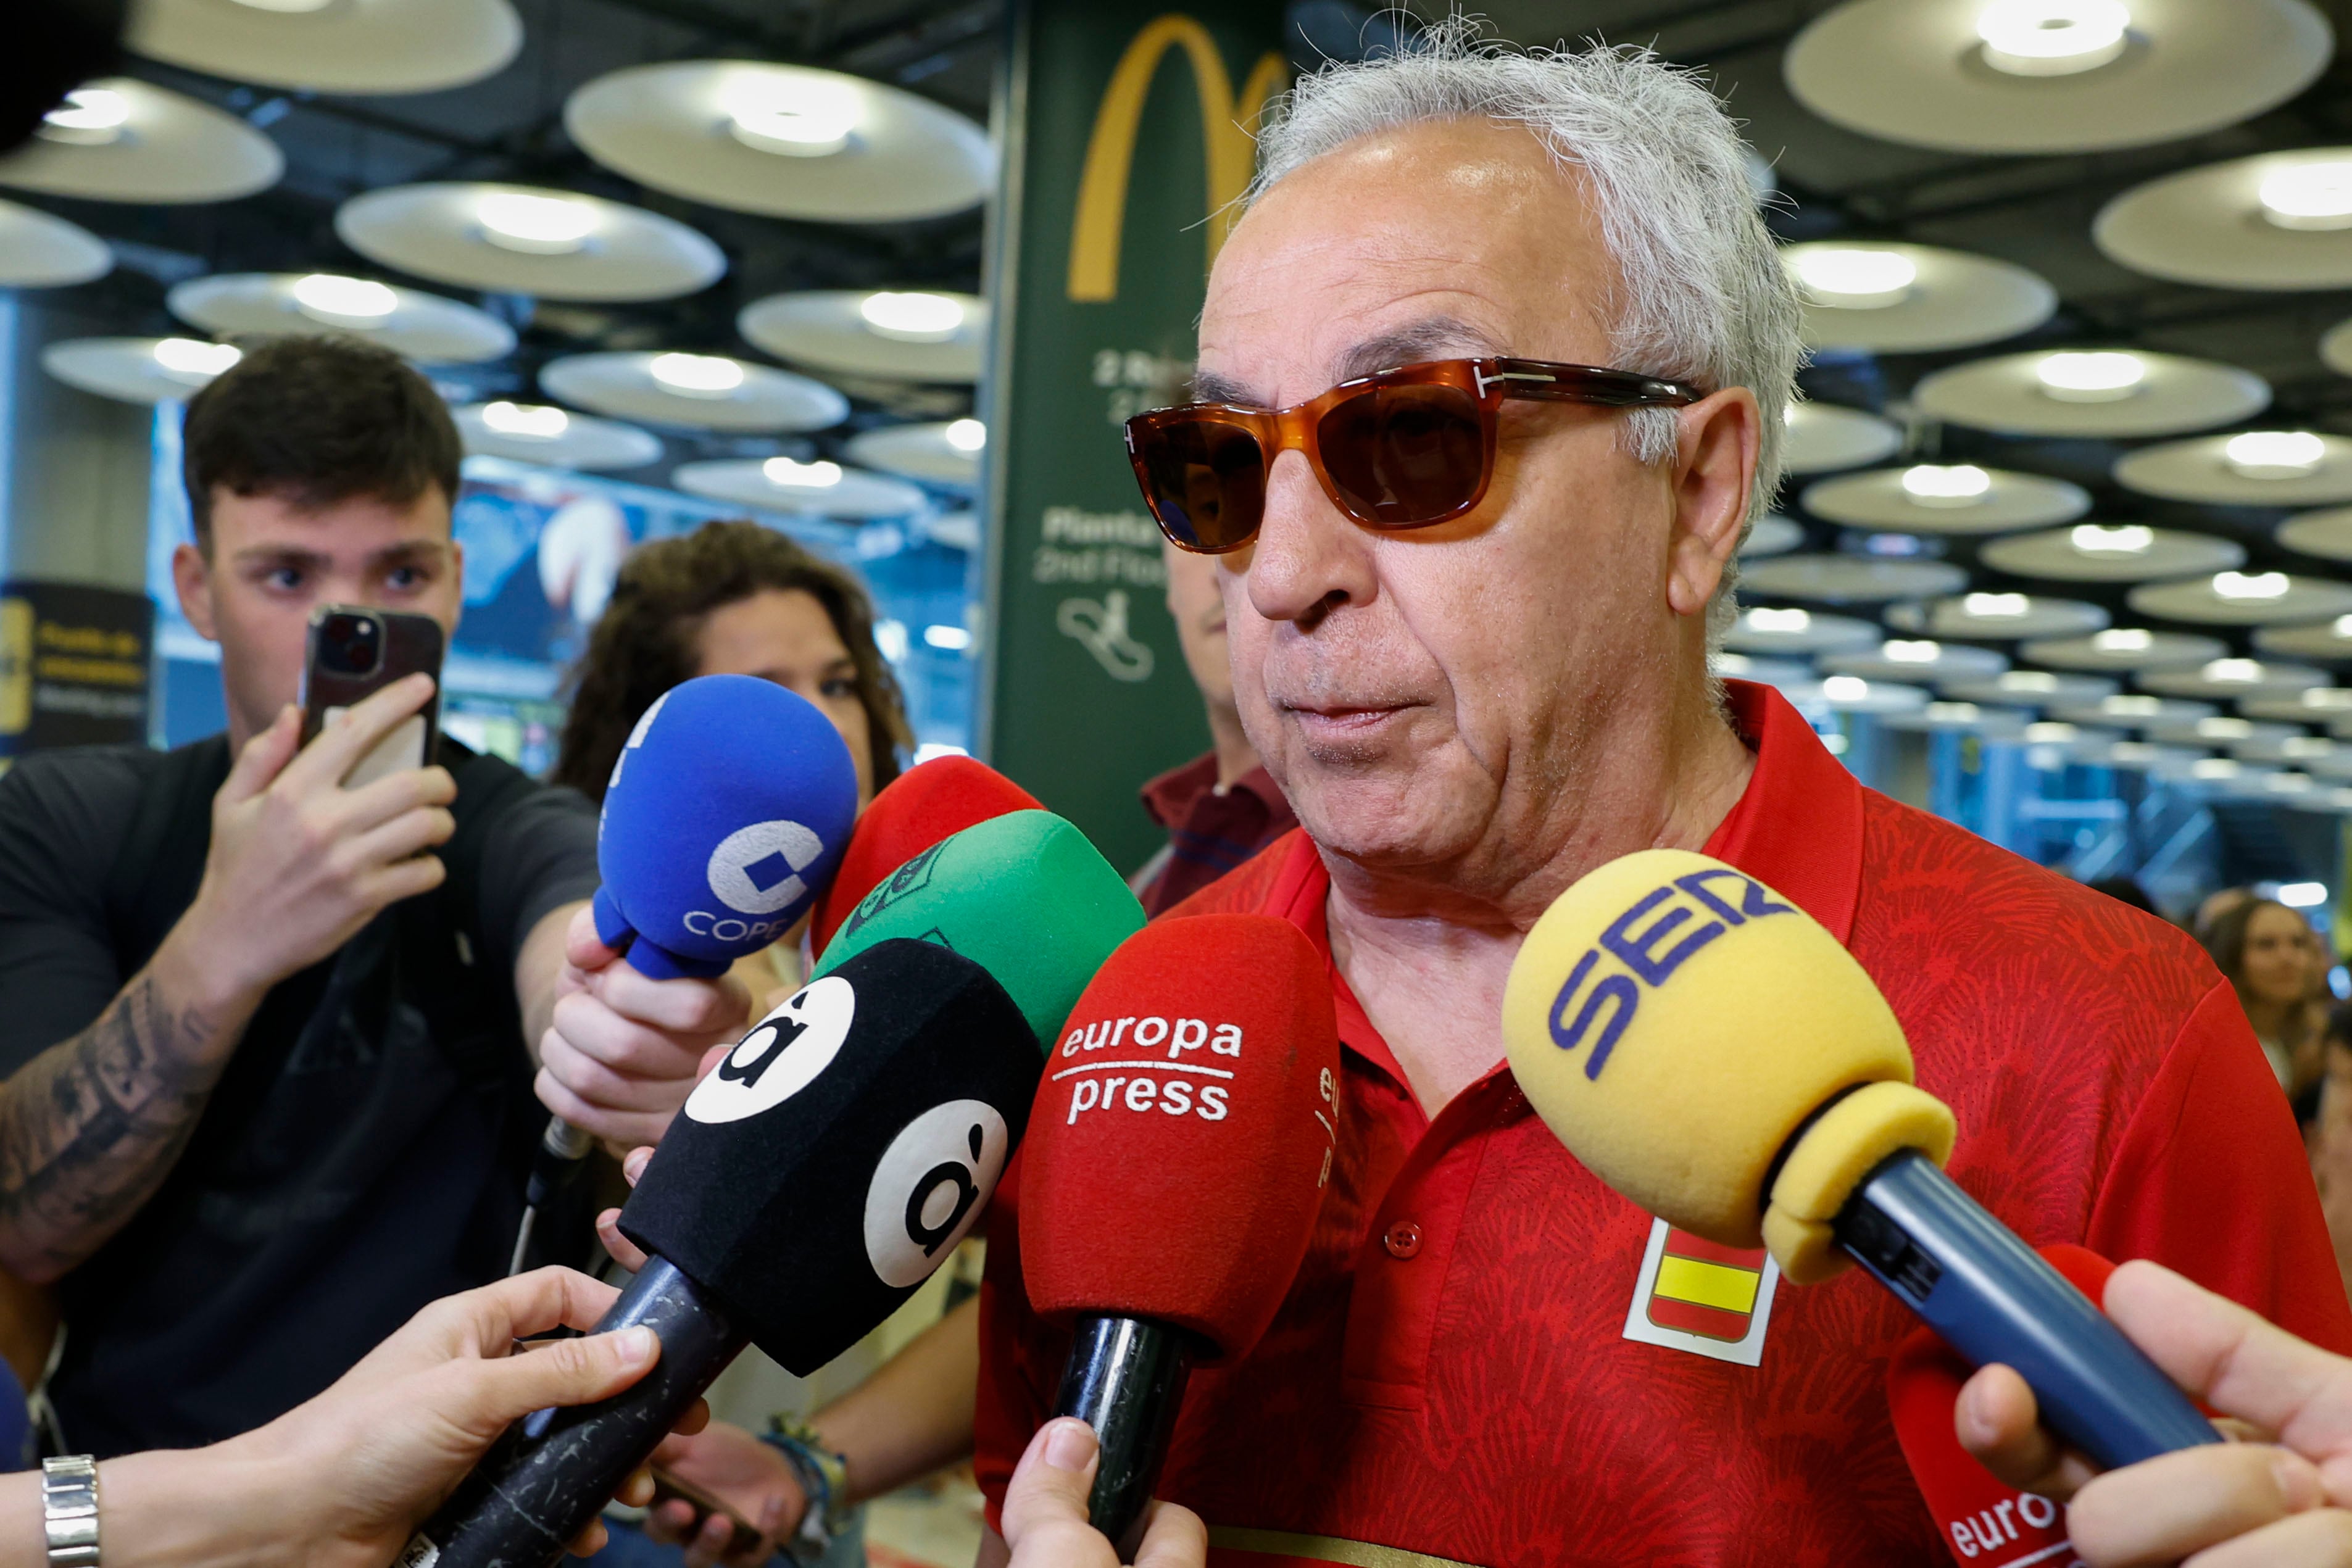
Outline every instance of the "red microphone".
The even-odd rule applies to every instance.
[[[2063,1506],[2035,1495],[2021,1492],[1998,1479],[1961,1447],[1955,1429],[1955,1407],[1960,1388],[1975,1370],[1924,1326],[1906,1336],[1891,1359],[1887,1378],[1889,1406],[1900,1446],[1937,1529],[1958,1563],[1969,1568],[2072,1568],[2077,1562],[2068,1543]],[[2096,1305],[2116,1266],[2097,1254],[2070,1243],[2041,1248],[2041,1255]]]
[[[1147,925],[1113,953],[1084,993],[1048,1059],[1030,1119],[1021,1178],[1022,1262],[1029,1298],[1041,1315],[1076,1319],[1074,1343],[1054,1413],[1085,1418],[1099,1437],[1100,1461],[1089,1504],[1095,1528],[1122,1543],[1150,1497],[1192,1365],[1225,1364],[1248,1353],[1265,1331],[1302,1262],[1335,1156],[1339,1056],[1332,996],[1322,956],[1293,925],[1256,915],[1207,915]]]
[[[1013,811],[1044,809],[1036,799],[998,772],[967,757],[943,757],[918,765],[884,788],[857,820],[833,880],[820,891],[812,909],[810,927],[811,952],[820,956],[839,927],[870,891],[920,853],[971,826]]]

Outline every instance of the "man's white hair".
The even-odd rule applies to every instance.
[[[1329,62],[1270,106],[1258,135],[1258,173],[1245,199],[1252,202],[1307,162],[1358,138],[1422,122],[1477,117],[1528,127],[1559,162],[1581,169],[1622,282],[1611,350],[1613,365],[1715,389],[1748,386],[1761,407],[1760,453],[1740,540],[1769,506],[1780,480],[1786,411],[1795,399],[1794,375],[1802,360],[1798,298],[1757,209],[1737,128],[1716,96],[1696,76],[1637,47],[1525,50],[1481,37],[1476,21],[1460,16],[1437,24],[1400,51],[1353,63]],[[1642,462],[1662,462],[1674,453],[1676,425],[1672,409],[1630,410],[1624,424],[1629,449]],[[1710,643],[1717,643],[1736,614],[1734,563],[1710,605]]]

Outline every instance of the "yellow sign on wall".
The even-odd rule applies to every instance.
[[[1169,13],[1149,23],[1129,44],[1112,73],[1097,111],[1084,162],[1069,255],[1067,297],[1074,301],[1103,301],[1116,298],[1128,188],[1146,95],[1165,55],[1181,47],[1190,64],[1200,105],[1209,192],[1205,266],[1213,263],[1239,213],[1237,204],[1252,178],[1255,146],[1250,128],[1287,77],[1283,57],[1268,51],[1255,63],[1236,99],[1223,55],[1202,24],[1189,16]]]
[[[22,597],[0,598],[0,735],[19,735],[31,725],[35,614],[31,602]]]

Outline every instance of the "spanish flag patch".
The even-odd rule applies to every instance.
[[[1772,1301],[1780,1277],[1777,1265],[1763,1248],[1746,1249],[1725,1247],[1674,1228],[1661,1218],[1654,1221],[1622,1337],[1748,1366],[1759,1365]]]

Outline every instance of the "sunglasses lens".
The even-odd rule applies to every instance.
[[[1179,545],[1215,553],[1238,548],[1253,538],[1262,518],[1266,462],[1256,436],[1246,427],[1212,418],[1189,418],[1135,432],[1135,452],[1145,476],[1147,497],[1164,531]]]
[[[1477,491],[1484,469],[1486,448],[1478,402],[1466,390],[1444,384],[1407,384],[1370,389],[1329,409],[1316,429],[1324,471],[1360,517],[1381,526],[1404,527],[1433,521],[1463,507]]]

